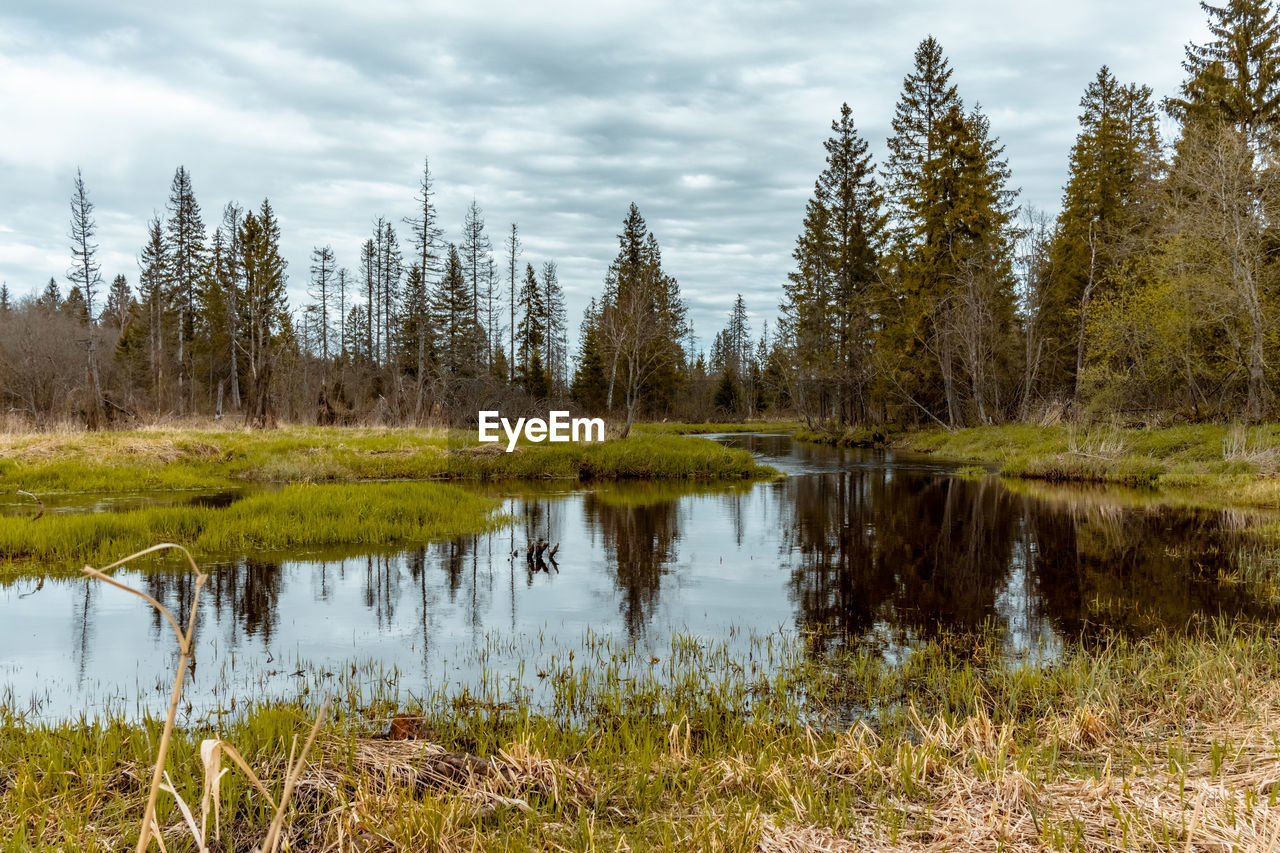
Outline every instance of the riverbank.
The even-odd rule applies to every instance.
[[[294,795],[289,827],[295,849],[386,851],[406,849],[792,850],[1097,849],[1267,849],[1280,835],[1274,780],[1280,771],[1273,722],[1280,713],[1280,632],[1275,628],[1214,623],[1171,634],[1069,647],[1050,665],[1001,661],[998,635],[930,642],[896,665],[871,652],[849,653],[818,666],[800,639],[757,638],[749,653],[734,655],[704,639],[680,638],[654,657],[603,641],[584,644],[576,658],[530,659],[527,671],[553,686],[552,706],[535,712],[507,692],[432,694],[414,706],[385,683],[371,693],[346,680],[334,689],[338,699]],[[0,833],[19,849],[115,850],[136,838],[159,723],[118,720],[42,724],[0,711]],[[220,736],[237,747],[278,798],[291,743],[306,734],[317,699],[180,726],[167,766],[175,787],[198,815],[202,778],[199,741]],[[245,849],[262,838],[271,817],[263,799],[234,769],[220,784],[222,849]],[[484,779],[449,778],[424,771],[439,750],[479,756]],[[173,797],[162,794],[160,816],[169,850],[191,848]],[[394,713],[406,711],[415,717],[400,727],[426,740],[380,740]],[[851,726],[846,715],[854,708],[869,709]]]
[[[86,564],[100,566],[164,541],[189,547],[202,561],[211,556],[241,555],[295,548],[358,545],[375,548],[409,545],[489,530],[507,520],[497,513],[501,503],[452,485],[419,482],[348,485],[288,485],[279,490],[254,494],[224,505],[183,504],[94,513],[53,513],[34,520],[25,516],[0,516],[0,585],[15,579],[74,572]],[[170,552],[143,560],[140,568],[172,566],[176,557]]]
[[[1137,429],[1010,424],[948,431],[938,428],[881,434],[870,430],[854,430],[843,433],[796,430],[796,439],[840,446],[884,446],[899,452],[927,454],[961,464],[980,464],[1005,477],[1065,483],[1104,483],[1166,490],[1176,502],[1277,509],[1280,505],[1280,425],[1245,426],[1216,424]]]
[[[360,482],[372,480],[653,479],[696,480],[746,479],[771,476],[777,472],[756,463],[749,453],[678,435],[644,434],[600,443],[522,444],[511,454],[492,444],[480,445],[474,432],[421,429],[374,429],[295,427],[266,431],[194,429],[88,433],[0,434],[0,489],[40,494],[74,492],[105,494],[180,489],[214,490],[248,484]]]

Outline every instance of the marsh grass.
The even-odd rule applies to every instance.
[[[136,846],[136,853],[146,853],[154,839],[161,851],[165,851],[164,832],[157,820],[157,806],[160,792],[168,793],[173,799],[200,853],[209,853],[208,820],[211,804],[215,815],[215,834],[220,837],[220,825],[218,821],[220,785],[225,772],[221,766],[221,756],[228,756],[270,803],[274,813],[264,841],[258,849],[263,853],[276,853],[281,844],[286,812],[296,782],[301,773],[327,712],[328,702],[322,703],[307,740],[294,762],[294,748],[290,752],[290,764],[278,805],[274,802],[265,786],[232,745],[220,739],[205,739],[200,748],[204,777],[200,803],[201,819],[197,822],[191,809],[174,784],[166,767],[188,664],[192,657],[192,643],[195,631],[200,593],[207,579],[188,550],[177,545],[166,543],[150,547],[98,569],[86,565],[82,571],[87,577],[141,598],[171,625],[178,650],[174,680],[163,728],[156,751]],[[179,551],[186,559],[195,577],[189,616],[184,630],[172,613],[153,597],[114,579],[110,572],[150,553],[171,549]]]
[[[294,485],[249,496],[223,507],[185,505],[135,509],[110,513],[54,514],[35,520],[22,516],[0,516],[0,581],[34,573],[54,573],[83,563],[106,563],[110,556],[139,550],[156,541],[170,541],[189,547],[202,558],[295,548],[345,545],[392,546],[490,530],[505,520],[498,514],[499,502],[448,484],[415,482],[344,485]]]
[[[511,696],[500,682],[413,695],[384,682],[347,683],[317,743],[316,756],[296,777],[293,849],[386,851],[407,849],[762,850],[1267,850],[1280,831],[1275,779],[1280,772],[1280,746],[1272,727],[1280,706],[1278,629],[1207,621],[1182,632],[1070,645],[1050,664],[1001,660],[999,632],[931,640],[896,663],[857,648],[816,658],[807,639],[774,634],[734,646],[682,635],[654,659],[626,644],[587,636],[573,654],[528,663],[550,683],[551,703],[537,710]],[[0,715],[0,834],[32,849],[110,849],[139,805],[136,777],[154,722],[94,721],[45,725]],[[257,776],[280,779],[292,734],[314,705],[260,706],[207,729],[175,730],[170,766],[178,789],[199,790],[198,742],[214,735],[236,742]],[[416,766],[442,749],[476,754],[500,771],[501,786],[423,784]],[[226,849],[244,849],[270,812],[246,779],[228,777],[223,796]],[[429,743],[372,741],[392,713],[407,711],[422,718]],[[158,813],[170,849],[183,849],[183,818],[169,802]]]
[[[1209,424],[1140,429],[1101,425],[1086,428],[1067,424],[1011,424],[955,430],[928,429],[889,436],[888,447],[901,453],[924,453],[958,463],[982,463],[995,465],[1002,476],[1065,483],[1102,483],[1169,490],[1177,503],[1271,508],[1280,506],[1280,424],[1254,426]],[[797,439],[840,444],[840,437],[796,431]]]
[[[475,432],[420,429],[349,429],[296,427],[272,431],[158,430],[112,433],[0,434],[0,488],[42,494],[66,492],[111,493],[179,489],[221,489],[249,483],[319,483],[376,480],[627,479],[736,479],[769,476],[773,471],[756,463],[749,453],[702,440],[675,435],[641,434],[625,440],[590,444],[520,444],[514,453],[504,453],[494,445],[479,446]]]

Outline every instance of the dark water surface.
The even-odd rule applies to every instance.
[[[715,439],[748,448],[790,476],[777,482],[695,488],[666,484],[609,484],[569,491],[517,485],[496,488],[516,522],[496,532],[391,553],[295,553],[230,561],[216,566],[201,597],[195,667],[184,694],[197,713],[315,688],[359,662],[369,677],[386,677],[414,695],[490,681],[507,693],[537,697],[539,671],[553,657],[601,638],[662,658],[678,633],[741,645],[752,635],[818,633],[825,643],[865,644],[892,655],[941,632],[1002,628],[1008,655],[1051,657],[1063,639],[1092,635],[1102,627],[1141,632],[1215,613],[1273,619],[1272,555],[1251,532],[1274,516],[1163,507],[1154,494],[1100,489],[1063,489],[960,477],[953,467],[923,458],[794,443],[787,436],[731,435]],[[170,630],[142,601],[117,590],[76,579],[16,584],[0,591],[0,703],[45,717],[165,708],[175,659]],[[177,611],[189,608],[193,582],[187,574],[117,574]],[[540,536],[560,545],[556,565],[540,569],[524,560],[525,543]]]

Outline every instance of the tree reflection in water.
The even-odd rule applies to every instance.
[[[531,629],[555,617],[619,632],[633,639],[649,636],[655,619],[680,605],[682,586],[664,596],[664,584],[696,578],[711,616],[751,611],[752,600],[785,591],[795,627],[827,640],[902,642],[996,625],[1023,648],[1053,637],[1086,635],[1098,625],[1138,632],[1222,612],[1269,618],[1275,607],[1252,584],[1237,582],[1261,556],[1251,514],[1164,508],[1141,496],[1119,499],[1115,490],[1073,490],[959,477],[938,466],[904,464],[882,456],[799,447],[790,458],[811,468],[777,483],[719,486],[619,482],[578,491],[531,487],[506,502],[514,523],[491,534],[461,537],[404,551],[294,560],[243,559],[220,566],[211,575],[207,601],[216,622],[269,645],[277,635],[281,590],[300,574],[310,581],[309,601],[363,607],[378,631],[419,633],[424,660],[441,630],[478,636],[489,628]],[[189,573],[145,574],[147,592],[184,614],[194,588]],[[525,560],[528,544],[541,539],[560,544],[564,571]],[[786,439],[772,438],[770,453],[793,447]],[[350,583],[359,583],[358,602],[346,595]],[[84,602],[83,624],[89,625],[91,605]]]

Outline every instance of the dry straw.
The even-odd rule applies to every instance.
[[[220,840],[219,797],[221,777],[230,770],[222,768],[222,757],[226,755],[273,807],[274,816],[263,843],[258,849],[262,853],[276,853],[282,841],[287,806],[327,713],[329,701],[322,703],[305,744],[294,761],[293,754],[297,749],[296,741],[279,803],[275,802],[267,788],[236,749],[229,743],[216,739],[208,739],[202,742],[200,751],[204,774],[200,820],[196,819],[189,806],[177,791],[165,768],[186,673],[190,660],[200,592],[208,577],[197,565],[189,550],[179,545],[164,542],[138,552],[99,569],[85,565],[83,571],[86,575],[144,599],[165,618],[173,629],[179,650],[179,658],[164,728],[157,753],[135,853],[145,853],[153,838],[162,852],[166,850],[161,830],[156,820],[156,809],[159,793],[163,791],[173,796],[181,814],[201,853],[208,852],[208,819],[211,806],[214,812],[214,836]],[[167,549],[182,551],[197,579],[185,631],[169,610],[153,597],[110,577],[108,573],[140,557]]]

